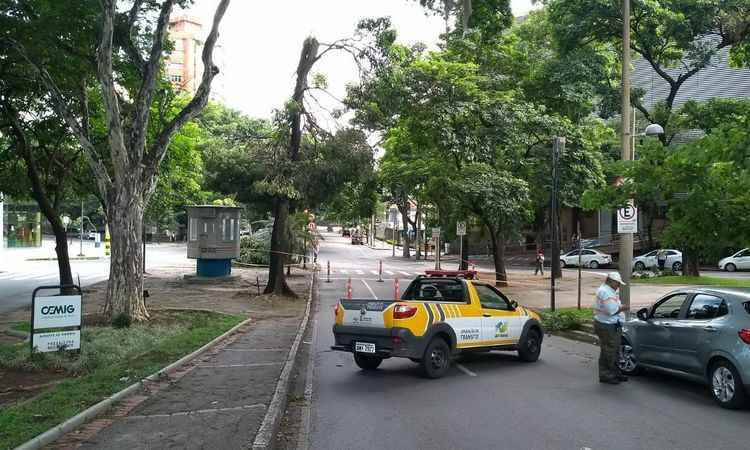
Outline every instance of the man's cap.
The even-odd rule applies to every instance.
[[[612,280],[617,282],[622,285],[626,285],[626,284],[622,279],[620,273],[615,271],[616,272],[612,272],[608,273],[607,278],[608,280]]]

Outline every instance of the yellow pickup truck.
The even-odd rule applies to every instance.
[[[430,272],[413,280],[398,300],[341,299],[335,309],[336,320],[333,329],[335,344],[331,349],[353,353],[356,364],[364,370],[375,370],[385,358],[403,357],[419,363],[425,376],[435,379],[443,376],[449,368],[453,357],[462,352],[498,350],[516,351],[523,361],[533,362],[539,358],[543,336],[539,315],[510,300],[493,286],[475,279],[472,271]]]

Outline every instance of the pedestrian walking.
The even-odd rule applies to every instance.
[[[543,271],[544,261],[544,256],[543,249],[539,249],[536,255],[535,262],[535,274],[536,276],[539,272],[543,277],[544,275]]]
[[[618,272],[611,272],[597,291],[594,312],[594,327],[600,343],[599,372],[599,379],[601,383],[616,384],[627,380],[626,376],[622,374],[618,366],[618,359],[622,333],[622,323],[625,319],[624,312],[628,310],[622,306],[618,293],[620,286],[625,284]]]
[[[657,252],[657,257],[658,267],[660,271],[663,271],[665,267],[667,258],[667,251],[664,249],[659,249]]]

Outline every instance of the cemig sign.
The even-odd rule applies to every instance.
[[[32,298],[31,338],[30,340],[31,352],[54,352],[62,350],[81,350],[82,304],[82,296],[80,286],[64,286],[68,289],[73,288],[78,291],[78,295],[37,296],[38,291],[42,290],[63,289],[63,286],[45,286],[36,288],[33,292]]]
[[[33,325],[34,329],[58,328],[69,327],[77,327],[81,325],[81,295],[68,295],[66,296],[44,297],[37,298],[34,305],[34,321]]]

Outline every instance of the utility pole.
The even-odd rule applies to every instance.
[[[582,251],[581,240],[580,219],[580,215],[577,220],[577,242],[574,244],[578,251],[578,278],[577,305],[577,309],[581,311],[581,295],[582,273]]]
[[[623,0],[623,29],[622,82],[622,93],[621,156],[622,161],[631,161],[631,134],[630,115],[631,111],[630,98],[630,66],[631,62],[630,53],[630,0]],[[620,297],[623,307],[630,308],[630,295],[631,267],[633,252],[633,233],[625,233],[620,235],[619,256],[619,270],[625,284],[620,287]]]

